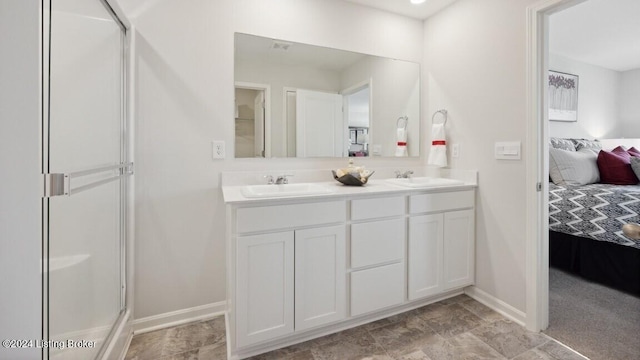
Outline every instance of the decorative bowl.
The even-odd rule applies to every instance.
[[[361,186],[367,183],[369,176],[373,175],[374,171],[367,171],[363,174],[357,173],[348,173],[338,177],[336,171],[332,170],[333,175],[334,179],[345,185],[354,186]]]

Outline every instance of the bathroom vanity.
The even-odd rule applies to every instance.
[[[363,187],[350,187],[335,183],[322,183],[329,191],[305,195],[248,198],[242,195],[247,186],[222,186],[227,209],[227,252],[228,342],[231,358],[240,359],[380,319],[462,293],[463,287],[474,284],[475,181],[429,188],[399,186],[384,180],[376,180]]]

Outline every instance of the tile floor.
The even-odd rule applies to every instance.
[[[543,334],[530,332],[465,295],[456,297],[422,307],[415,310],[354,328],[254,357],[253,360],[447,360],[482,359],[547,360],[582,360],[586,359]],[[197,322],[134,336],[125,360],[211,360],[226,359],[225,323],[223,317]]]

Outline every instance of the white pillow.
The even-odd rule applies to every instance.
[[[597,155],[594,151],[584,148],[577,151],[572,151],[550,148],[549,167],[549,171],[551,179],[555,184],[563,186],[577,186],[599,182],[600,178],[597,163]]]

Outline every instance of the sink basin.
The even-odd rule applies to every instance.
[[[448,186],[461,185],[465,183],[460,180],[450,179],[446,178],[426,177],[416,177],[412,178],[396,178],[385,180],[392,184],[406,187],[415,188],[427,188]]]
[[[320,184],[306,183],[302,183],[298,184],[263,185],[250,185],[246,186],[241,189],[242,194],[247,198],[285,197],[290,196],[299,196],[321,194],[332,193],[333,191],[328,187]]]

